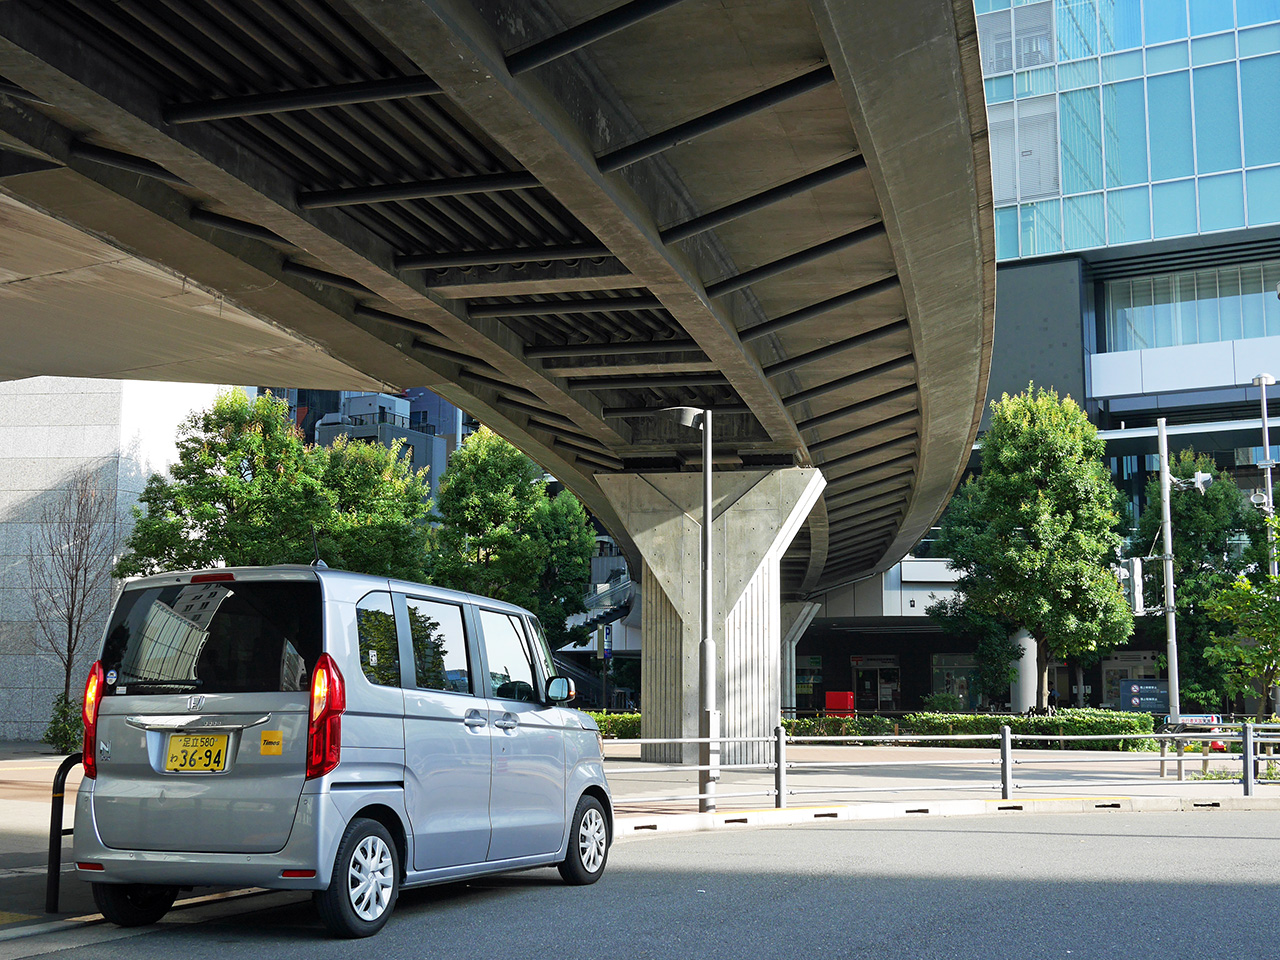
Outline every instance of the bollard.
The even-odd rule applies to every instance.
[[[1011,728],[1006,725],[1001,727],[1001,739],[1000,743],[1001,765],[1002,799],[1007,800],[1012,799],[1013,787],[1013,772]]]
[[[783,727],[779,726],[775,728],[775,808],[784,809],[787,805],[786,764],[786,746],[787,736]]]
[[[68,756],[63,760],[56,772],[52,788],[45,909],[46,913],[58,913],[62,837],[72,832],[63,830],[63,816],[65,785],[70,770],[84,759],[79,752]]]
[[[1168,742],[1167,740],[1161,739],[1160,744],[1160,751],[1161,759],[1159,767],[1159,775],[1162,779],[1166,776],[1166,761]]]
[[[1255,749],[1253,724],[1245,722],[1242,729],[1242,751],[1243,773],[1242,780],[1244,797],[1253,797],[1255,772],[1254,765],[1254,755]]]
[[[1176,740],[1177,750],[1177,777],[1178,781],[1185,781],[1184,770],[1185,741],[1180,740]]]

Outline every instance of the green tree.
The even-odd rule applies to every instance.
[[[437,510],[441,526],[432,533],[430,557],[431,576],[434,583],[518,603],[538,615],[554,648],[570,639],[564,619],[583,608],[581,599],[588,586],[594,535],[582,505],[567,491],[548,499],[542,470],[510,444],[486,428],[481,428],[455,452],[440,482]]]
[[[1259,696],[1258,721],[1265,720],[1269,712],[1269,692],[1280,680],[1280,577],[1264,575],[1255,583],[1242,575],[1230,586],[1204,601],[1210,615],[1234,626],[1235,632],[1226,636],[1213,635],[1206,651],[1207,660],[1223,669],[1228,692],[1232,694],[1254,693]]]
[[[546,564],[545,545],[530,535],[537,506],[546,499],[544,474],[535,463],[488,428],[484,427],[470,436],[452,456],[439,484],[436,510],[441,524],[431,536],[430,564],[433,583],[529,606],[533,601],[537,575]]]
[[[585,640],[587,631],[583,626],[569,630],[565,625],[568,617],[586,610],[582,599],[590,583],[590,559],[595,549],[595,534],[584,507],[574,495],[567,491],[562,491],[553,498],[545,499],[536,507],[532,535],[540,544],[539,552],[546,560],[535,589],[534,610],[543,624],[552,649],[557,649],[569,643]]]
[[[178,457],[168,476],[152,475],[134,511],[136,524],[114,573],[119,577],[224,564],[229,566],[311,562],[314,557],[313,532],[325,562],[334,567],[413,580],[424,579],[428,484],[425,470],[415,472],[395,447],[340,440],[331,448],[308,446],[288,416],[287,402],[265,395],[252,400],[239,390],[220,395],[211,409],[194,414],[179,430]]]
[[[1253,509],[1228,472],[1218,471],[1212,457],[1187,449],[1170,458],[1170,475],[1177,479],[1191,479],[1197,471],[1211,474],[1215,480],[1203,493],[1174,491],[1170,501],[1181,698],[1212,710],[1221,709],[1224,700],[1233,694],[1226,662],[1208,657],[1212,633],[1223,631],[1228,624],[1211,614],[1206,603],[1248,569],[1266,569],[1265,527],[1261,515]],[[1144,556],[1154,551],[1164,552],[1160,532],[1162,509],[1159,475],[1150,478],[1146,488],[1147,506],[1137,524],[1138,541],[1132,545],[1131,555]],[[1163,605],[1163,563],[1151,561],[1144,564],[1145,595],[1154,606]],[[1166,632],[1164,617],[1152,617],[1152,635],[1163,640]]]
[[[955,589],[972,611],[1028,630],[1036,644],[1038,703],[1047,706],[1047,676],[1050,659],[1072,657],[1125,642],[1132,632],[1132,616],[1110,566],[1120,547],[1118,493],[1102,463],[1103,443],[1087,417],[1070,398],[1059,399],[1055,391],[1030,387],[1026,393],[993,402],[991,424],[982,441],[981,474],[965,483],[944,517],[938,546],[961,574]]]

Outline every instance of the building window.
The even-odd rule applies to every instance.
[[[977,21],[980,52],[984,75],[989,75],[1011,72],[1013,68],[1013,47],[1011,21],[1011,13],[1008,9],[980,16]]]
[[[1099,8],[1100,45],[1103,53],[1107,53],[1138,48],[1142,46],[1142,21],[1140,0],[1101,0]]]
[[[1273,293],[1280,280],[1280,260],[1266,263],[1195,271],[1159,276],[1109,281],[1105,284],[1106,338],[1105,350],[1110,352],[1280,336],[1280,303]]]
[[[1017,69],[1021,70],[1054,63],[1054,8],[1053,1],[1045,2],[1016,7],[1014,11],[1014,40]]]

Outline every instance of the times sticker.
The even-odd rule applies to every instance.
[[[260,755],[282,755],[283,749],[283,736],[282,731],[264,731],[261,733],[260,750]]]

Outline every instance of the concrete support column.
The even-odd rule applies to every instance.
[[[799,641],[821,608],[821,603],[805,601],[783,604],[782,609],[783,637],[781,651],[781,708],[783,717],[794,716],[796,705],[796,649]]]
[[[1020,628],[1012,634],[1011,638],[1021,651],[1021,657],[1017,663],[1018,677],[1012,686],[1011,711],[1016,712],[1023,712],[1036,705],[1037,677],[1037,660],[1035,640],[1026,628]]]
[[[712,634],[717,649],[716,684],[723,736],[771,738],[781,712],[780,655],[782,640],[779,561],[817,501],[826,481],[813,467],[714,473],[712,540],[713,601]],[[601,475],[596,478],[642,554],[642,737],[698,737],[701,477],[698,473]],[[773,744],[729,744],[720,755],[723,763],[767,763]],[[665,762],[697,763],[697,745],[656,745],[642,748],[643,759]]]

